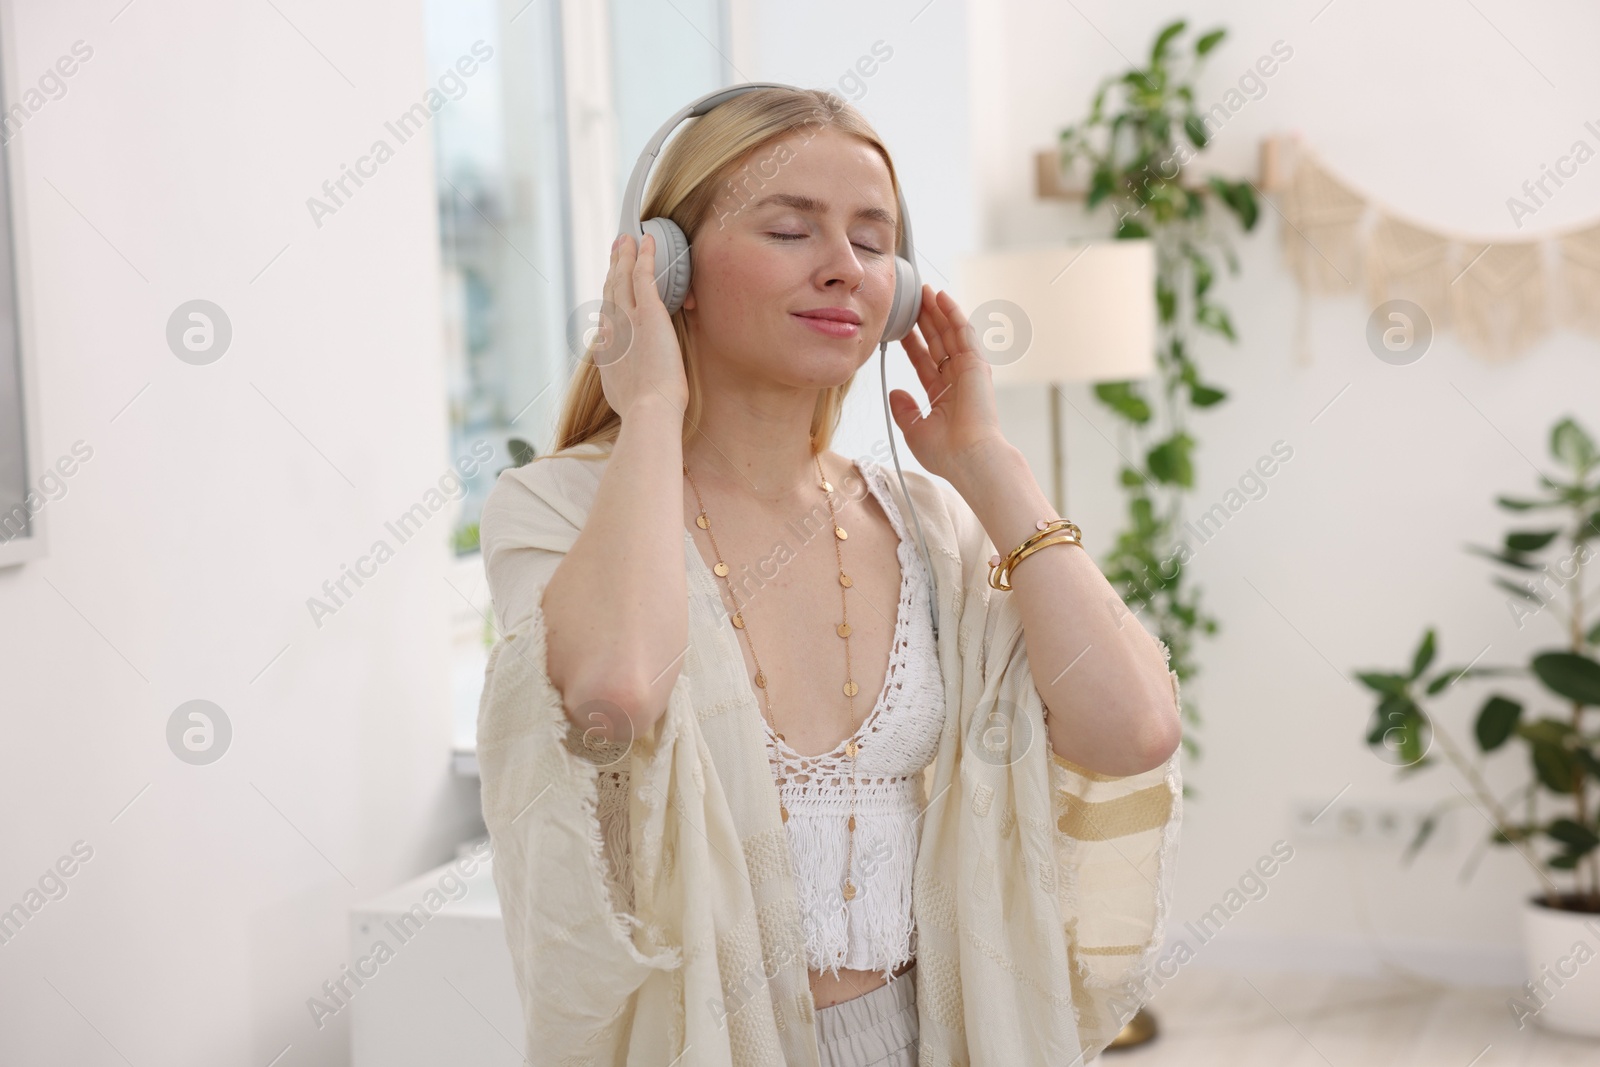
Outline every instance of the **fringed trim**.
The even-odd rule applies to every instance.
[[[506,718],[514,713],[507,707],[494,711],[501,697],[495,681],[500,659],[507,651],[526,660],[518,667],[530,673],[533,700],[514,709],[517,717],[527,712],[541,745],[557,752],[559,770],[543,788],[576,795],[587,841],[587,863],[592,883],[600,888],[608,931],[634,962],[657,969],[674,969],[682,966],[682,952],[675,946],[664,946],[654,954],[645,954],[635,945],[633,931],[645,928],[645,923],[618,904],[607,887],[612,884],[607,875],[606,840],[598,808],[599,766],[569,749],[568,736],[575,725],[566,714],[562,697],[549,678],[546,622],[541,605],[536,602],[528,619],[493,646],[486,668],[486,682],[480,702],[478,744],[483,771],[498,763],[493,749],[510,749],[527,741]],[[531,798],[501,826],[497,816],[490,825],[491,835],[522,832],[512,829],[517,819],[533,817],[531,811],[543,794]],[[671,701],[660,728],[663,736],[655,753],[670,752],[676,725]],[[532,758],[533,769],[551,766],[535,754]],[[486,790],[499,792],[486,780]]]
[[[842,892],[849,838],[838,820],[796,814],[785,824],[796,873],[796,891],[809,968],[837,974],[840,968],[883,970],[887,979],[895,968],[913,957],[912,885],[918,836],[911,820],[899,815],[883,819],[859,818],[850,876],[858,891],[853,901],[845,901]]]

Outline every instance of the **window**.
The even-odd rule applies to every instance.
[[[67,493],[66,480],[85,455],[86,442],[76,441],[70,454],[64,454],[49,466],[41,455],[31,337],[27,321],[26,251],[13,222],[22,212],[13,209],[12,178],[21,173],[14,136],[13,113],[5,110],[7,116],[0,146],[0,568],[44,555],[44,518],[40,513],[49,502]],[[28,108],[19,104],[20,115],[26,118]],[[13,101],[0,102],[1,112]]]
[[[433,118],[443,314],[441,349],[446,360],[451,462],[493,451],[466,485],[453,526],[453,714],[455,746],[468,770],[488,647],[493,643],[490,603],[478,552],[477,523],[483,501],[502,470],[527,459],[521,442],[541,453],[548,447],[565,385],[586,337],[573,311],[600,296],[623,189],[643,143],[678,107],[718,86],[744,78],[733,71],[726,0],[610,0],[609,4],[536,0],[424,0],[428,84],[449,98]]]

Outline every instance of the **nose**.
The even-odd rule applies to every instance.
[[[848,235],[841,233],[827,241],[828,256],[821,270],[822,284],[826,287],[841,287],[853,291],[862,286],[867,272]]]

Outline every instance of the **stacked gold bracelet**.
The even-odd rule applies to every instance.
[[[1065,543],[1082,545],[1080,529],[1072,522],[1060,518],[1052,520],[1041,520],[1037,523],[1038,531],[1014,549],[1003,559],[998,555],[991,556],[990,563],[989,584],[994,589],[1006,591],[1012,588],[1009,580],[1011,573],[1020,562],[1032,553],[1050,545]]]

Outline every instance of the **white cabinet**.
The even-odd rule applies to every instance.
[[[491,869],[486,838],[463,845],[459,858],[352,909],[350,931],[350,964],[321,999],[333,1005],[335,994],[351,1014],[351,1067],[437,1067],[440,1063],[473,1067],[520,1067],[524,1053],[523,1021]]]

